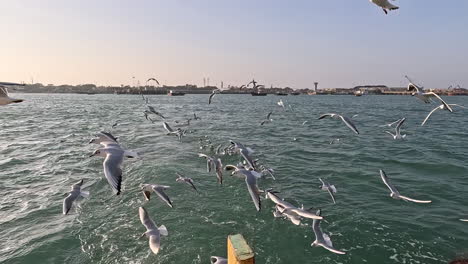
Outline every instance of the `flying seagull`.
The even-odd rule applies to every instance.
[[[401,127],[405,121],[406,119],[407,118],[403,118],[399,120],[398,121],[395,128],[395,134],[390,133],[392,132],[386,131],[385,132],[391,135],[395,140],[398,139],[403,139],[407,136],[405,135],[407,134],[401,135],[400,131]]]
[[[356,127],[353,123],[348,117],[334,113],[329,113],[321,115],[318,119],[322,119],[328,117],[337,119],[339,118],[343,121],[345,125],[349,127],[354,133],[359,134],[359,133]]]
[[[336,204],[335,198],[334,195],[337,191],[335,186],[330,184],[330,183],[323,181],[320,177],[319,179],[322,184],[319,188],[321,188],[323,190],[327,190],[330,195],[332,199],[334,204]]]
[[[330,237],[325,233],[323,233],[320,227],[320,219],[314,219],[313,221],[312,228],[316,238],[314,242],[310,245],[313,246],[320,246],[334,253],[339,254],[346,254],[345,252],[341,251],[338,250],[333,247]],[[321,212],[321,210],[316,211],[316,215],[320,216]]]
[[[198,193],[199,193],[195,186],[192,178],[185,177],[180,174],[176,172],[176,175],[179,177],[176,179],[176,183],[177,182],[185,183],[189,185]]]
[[[255,170],[256,168],[256,167],[255,163],[250,155],[254,152],[251,148],[246,147],[242,144],[238,142],[233,142],[235,141],[230,140],[230,142],[236,151],[242,156],[249,166]]]
[[[228,264],[228,260],[226,258],[215,256],[211,256],[210,259],[211,264]]]
[[[285,107],[284,102],[282,100],[281,98],[279,102],[277,102],[278,106],[283,107],[284,110]]]
[[[214,168],[216,173],[217,178],[217,182],[220,184],[222,184],[223,180],[223,173],[222,175],[223,166],[220,158],[214,158],[202,153],[199,153],[198,156],[201,157],[205,158],[207,163],[207,172],[211,172],[212,168]]]
[[[151,250],[154,254],[158,254],[160,247],[160,236],[167,236],[168,234],[167,228],[163,225],[157,227],[153,220],[149,217],[148,213],[144,207],[139,207],[139,215],[141,223],[145,226],[147,230],[141,237],[145,236],[149,238],[149,246]]]
[[[245,178],[245,182],[247,186],[248,191],[256,208],[257,211],[260,211],[261,207],[260,195],[260,191],[257,185],[257,181],[261,176],[262,175],[256,172],[232,165],[228,165],[224,168],[227,170],[234,170],[232,174],[231,175],[235,174],[236,173],[242,174]]]
[[[173,130],[169,125],[168,123],[164,122],[163,121],[163,126],[166,131],[168,132],[167,135],[175,135],[177,136],[179,141],[181,141],[184,134],[185,134],[186,130],[183,130],[179,128],[176,129],[178,130]]]
[[[80,190],[84,180],[80,180],[80,181],[76,183],[71,186],[71,190],[66,198],[64,199],[63,204],[63,214],[66,215],[70,210],[74,201],[80,196],[84,197],[88,197],[89,196],[89,192]]]
[[[382,179],[385,184],[391,191],[390,197],[397,200],[401,199],[407,201],[409,201],[417,203],[430,203],[433,201],[427,200],[418,200],[412,199],[408,197],[404,196],[402,196],[396,188],[390,183],[388,178],[384,171],[382,170],[380,170],[380,174]]]
[[[273,121],[270,117],[272,113],[273,112],[269,112],[267,115],[266,119],[261,122],[260,125],[264,125],[265,123],[269,123]]]
[[[433,92],[424,92],[423,87],[419,87],[418,85],[414,84],[408,76],[405,76],[409,81],[407,88],[408,91],[413,91],[412,96],[416,96],[419,99],[425,103],[431,103],[431,98],[434,97],[440,101],[446,107],[448,111],[453,112],[452,108],[443,100],[440,96]]]
[[[211,104],[212,100],[215,95],[220,93],[220,90],[218,89],[214,89],[216,90],[213,90],[209,97],[209,104]]]
[[[465,108],[465,107],[455,104],[441,104],[432,110],[426,117],[422,123],[421,126],[425,126],[424,125],[428,120],[431,115],[437,110],[446,110],[452,112],[450,107],[453,106],[462,107],[460,108]]]
[[[281,205],[277,204],[275,207],[275,211],[273,213],[274,217],[284,217],[290,220],[293,224],[298,225],[300,225],[301,221],[301,217],[295,213],[291,211],[284,210],[284,209]]]
[[[0,105],[5,105],[13,103],[19,103],[25,101],[21,99],[15,99],[8,96],[8,94],[7,87],[0,85]]]
[[[147,105],[148,110],[145,110],[145,113],[150,114],[154,114],[162,118],[162,119],[166,119],[162,114],[154,109],[155,108],[149,105]]]
[[[392,4],[387,0],[370,0],[370,2],[371,2],[378,6],[382,8],[385,14],[388,14],[389,9],[390,10],[394,10],[399,9],[399,7]]]
[[[169,188],[171,187],[169,186],[160,185],[154,184],[143,184],[142,189],[142,191],[144,195],[146,201],[150,201],[151,192],[157,193],[155,194],[170,207],[173,208],[173,206],[172,202],[165,192],[164,191]]]
[[[323,217],[318,214],[315,214],[308,211],[303,208],[289,207],[285,208],[279,208],[279,211],[282,213],[287,212],[291,212],[296,214],[302,217],[312,219],[323,219]]]
[[[112,146],[108,146],[104,148],[98,149],[90,156],[97,156],[106,157],[103,163],[104,173],[106,178],[108,182],[111,186],[114,192],[119,195],[121,191],[122,175],[122,171],[121,167],[125,155],[125,151],[117,145],[113,144]]]

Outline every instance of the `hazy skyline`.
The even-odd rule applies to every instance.
[[[394,2],[401,8],[387,14],[367,0],[333,0],[329,1],[307,0],[290,1],[272,0],[257,0],[222,1],[216,0],[128,1],[48,1],[1,1],[0,31],[3,37],[0,43],[0,81],[29,82],[64,84],[133,85],[132,77],[143,82],[150,77],[155,77],[166,85],[189,84],[203,85],[203,77],[210,77],[210,85],[241,85],[254,78],[262,84],[298,88],[313,87],[313,82],[318,81],[321,87],[349,87],[366,84],[406,85],[405,73],[428,87],[446,88],[450,85],[468,86],[468,15],[468,1],[403,0]]]

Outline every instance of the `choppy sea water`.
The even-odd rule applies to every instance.
[[[150,104],[167,117],[169,123],[191,117],[194,112],[203,119],[191,122],[188,134],[180,144],[175,137],[165,135],[161,122],[151,123],[143,117],[144,104],[141,97],[128,95],[14,94],[26,102],[0,108],[0,263],[208,263],[211,255],[226,256],[226,238],[229,234],[242,233],[256,253],[256,263],[446,263],[458,255],[468,253],[468,224],[457,219],[468,218],[467,191],[468,110],[456,109],[454,113],[436,112],[423,128],[420,123],[435,105],[426,105],[409,96],[279,96],[254,97],[247,95],[217,95],[211,105],[207,105],[208,95],[188,95],[181,97],[149,96]],[[267,178],[258,181],[261,189],[273,187],[288,201],[298,206],[320,208],[327,222],[321,222],[322,229],[330,235],[335,248],[346,251],[347,255],[335,255],[322,248],[313,248],[309,245],[314,239],[310,221],[305,220],[299,227],[288,221],[273,217],[273,202],[262,199],[262,211],[257,213],[242,179],[225,175],[224,186],[218,186],[214,173],[207,173],[205,160],[196,156],[200,152],[212,154],[209,150],[199,150],[199,139],[206,136],[216,145],[228,145],[228,139],[237,140],[254,149],[254,156],[275,170],[277,181]],[[102,159],[88,156],[99,146],[87,144],[95,133],[102,130],[111,131],[125,148],[140,152],[141,159],[124,161],[122,195],[114,196],[103,174]],[[141,204],[145,206],[157,225],[165,224],[170,235],[161,239],[162,250],[156,256],[150,252],[147,239],[138,239],[145,230],[138,217],[138,208]],[[146,204],[139,189],[140,183],[156,183],[172,186],[167,192],[175,206],[173,210],[156,198]],[[62,202],[71,185],[82,178],[91,194],[89,198],[78,201],[67,216],[62,215]],[[415,198],[432,200],[433,204],[425,205],[393,200],[379,176],[379,169],[384,169],[402,194]],[[379,126],[401,118],[407,118],[403,131],[408,137],[403,141],[395,141]],[[352,117],[361,134],[356,135],[338,120],[317,120],[319,114],[335,111]],[[319,190],[318,176],[337,186],[337,204],[333,205],[327,192]],[[175,182],[176,172],[192,177],[201,193],[197,195],[186,185]],[[444,97],[449,102],[468,106],[468,97]],[[241,160],[236,156],[222,156],[223,164],[235,164]],[[261,122],[272,109],[272,123],[260,126]],[[286,103],[286,110],[282,110],[276,103],[280,98]],[[341,138],[334,144],[329,144],[333,138]],[[110,129],[117,120],[120,125]]]

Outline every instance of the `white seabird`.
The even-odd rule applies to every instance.
[[[215,95],[220,93],[220,90],[218,89],[214,89],[216,90],[213,90],[209,97],[209,104],[211,104],[212,100]]]
[[[348,117],[334,113],[327,113],[322,115],[317,119],[322,119],[328,117],[338,119],[338,118],[342,120],[346,126],[348,126],[354,133],[359,134],[359,133],[356,127],[353,123]]]
[[[199,193],[196,187],[195,187],[193,179],[188,177],[185,177],[180,174],[176,172],[176,175],[179,177],[176,179],[176,183],[177,182],[185,183],[189,185],[198,193]]]
[[[320,227],[320,221],[322,220],[316,219],[313,220],[312,228],[316,238],[314,242],[310,245],[313,246],[320,246],[334,253],[339,254],[346,254],[345,252],[341,251],[338,250],[333,247],[332,242],[329,236],[325,233],[323,233]],[[315,214],[319,216],[321,214],[321,210],[318,210]]]
[[[149,217],[148,213],[144,207],[139,207],[139,215],[141,223],[145,226],[147,230],[141,237],[145,236],[149,238],[149,246],[151,250],[154,254],[158,254],[158,253],[160,249],[160,236],[167,236],[168,234],[167,228],[163,225],[157,227],[153,220]]]
[[[246,147],[242,144],[238,142],[233,142],[235,141],[230,140],[230,142],[233,146],[235,150],[236,151],[241,155],[251,168],[256,169],[256,167],[255,163],[250,155],[254,152],[251,148]]]
[[[0,85],[0,105],[5,105],[13,103],[19,103],[25,101],[22,99],[17,99],[9,97],[7,87]]]
[[[386,131],[385,132],[391,135],[395,140],[398,139],[403,139],[407,136],[405,135],[407,134],[401,135],[400,131],[401,127],[405,121],[406,119],[407,118],[403,118],[399,120],[398,119],[395,129],[395,134],[390,133],[392,132]]]
[[[266,119],[261,122],[260,125],[264,125],[265,123],[269,123],[273,121],[270,117],[272,113],[273,112],[269,112],[267,115]]]
[[[445,104],[443,103],[435,108],[429,113],[421,124],[421,126],[425,126],[424,125],[428,120],[431,115],[437,110],[446,110],[452,112],[450,107],[453,106],[461,107],[462,108],[466,108],[457,104]]]
[[[107,180],[116,194],[119,195],[121,191],[122,175],[122,171],[121,166],[123,162],[125,151],[119,147],[110,146],[104,148],[98,149],[90,156],[101,156],[106,158],[103,163],[104,173]]]
[[[327,190],[330,195],[332,199],[334,204],[336,204],[335,198],[334,195],[337,191],[335,186],[330,184],[330,183],[323,181],[320,177],[319,179],[322,184],[319,188],[323,189],[321,190]]]
[[[242,174],[245,178],[245,182],[247,186],[248,191],[255,206],[257,211],[261,211],[261,204],[260,195],[261,191],[259,189],[257,185],[257,181],[261,176],[261,174],[251,170],[247,170],[233,165],[228,165],[224,168],[227,170],[234,170],[232,174],[238,173]]]
[[[89,196],[89,192],[80,190],[84,180],[80,180],[80,181],[76,183],[71,186],[71,190],[66,198],[64,199],[63,204],[63,214],[66,215],[70,210],[74,201],[80,196],[84,197],[88,197]]]
[[[144,195],[146,201],[150,201],[151,192],[157,193],[155,194],[170,207],[173,208],[173,206],[172,202],[165,192],[164,191],[171,187],[169,186],[160,185],[154,184],[143,184],[142,187],[142,191]]]
[[[220,184],[222,184],[223,180],[223,176],[222,172],[223,168],[222,162],[220,158],[214,158],[202,153],[199,153],[198,156],[201,157],[205,158],[207,163],[207,172],[211,172],[212,168],[214,167],[217,178],[217,182]]]
[[[409,201],[417,203],[430,203],[433,201],[427,200],[418,200],[414,199],[404,196],[402,196],[396,188],[390,183],[388,178],[384,171],[380,169],[380,173],[382,180],[385,184],[391,191],[390,197],[397,200],[401,199],[407,201]]]
[[[387,0],[370,0],[370,2],[371,2],[378,6],[382,8],[386,15],[387,14],[389,10],[394,10],[399,9],[399,7],[392,4]]]

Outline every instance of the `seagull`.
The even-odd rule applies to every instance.
[[[162,119],[166,119],[163,115],[155,110],[154,107],[153,107],[149,105],[147,106],[148,110],[145,110],[145,112],[154,114],[162,118]]]
[[[322,184],[319,188],[321,188],[323,190],[327,190],[330,195],[332,199],[334,204],[336,204],[335,198],[334,195],[337,191],[335,186],[334,185],[330,185],[330,183],[323,181],[320,177],[319,179]]]
[[[467,108],[457,104],[441,104],[432,110],[427,116],[422,123],[421,126],[425,126],[424,125],[432,114],[437,110],[446,110],[451,112],[453,111],[449,110],[451,106],[455,106],[463,108]]]
[[[25,101],[22,99],[15,99],[8,96],[8,91],[6,86],[0,85],[0,105],[5,105],[13,103],[19,103]]]
[[[101,156],[106,158],[103,163],[104,173],[107,180],[116,195],[119,195],[121,191],[122,173],[121,166],[125,155],[125,151],[117,144],[113,144],[113,145],[98,149],[90,156]]]
[[[94,138],[90,140],[89,144],[93,143],[102,145],[105,148],[115,148],[120,149],[124,151],[124,156],[128,158],[137,158],[139,157],[138,153],[126,150],[123,150],[119,143],[117,142],[117,138],[115,137],[111,134],[107,132],[102,131],[94,135],[98,138]],[[89,157],[96,156],[94,155],[99,156],[106,157],[106,153],[100,151],[97,153],[92,153],[94,154]]]
[[[211,104],[212,100],[212,99],[215,95],[220,93],[220,90],[218,89],[214,89],[216,90],[213,90],[209,97],[209,104]]]
[[[407,118],[403,118],[399,120],[398,119],[395,129],[395,134],[390,133],[392,132],[386,131],[385,132],[391,135],[395,140],[398,139],[403,139],[407,136],[405,135],[407,134],[401,135],[400,131],[401,127],[405,121],[406,119]]]
[[[255,163],[253,161],[251,156],[250,156],[254,151],[250,148],[246,147],[242,144],[238,142],[233,142],[235,141],[230,140],[230,142],[234,147],[235,151],[236,151],[241,155],[251,168],[256,169]]]
[[[309,121],[305,121],[302,123],[302,127],[303,126]]]
[[[417,203],[430,203],[433,201],[427,200],[418,200],[412,199],[408,197],[404,196],[402,196],[396,188],[390,183],[388,178],[383,170],[380,170],[380,174],[382,179],[385,184],[391,191],[390,197],[397,200],[402,199],[406,201],[409,201]]]
[[[63,204],[63,215],[67,215],[71,208],[74,201],[80,196],[84,197],[88,197],[89,196],[89,192],[85,191],[81,191],[81,187],[83,183],[83,180],[80,180],[80,181],[76,183],[71,186],[71,190],[66,198],[64,199]]]
[[[148,213],[144,207],[139,207],[139,215],[141,223],[145,226],[147,230],[141,237],[145,236],[149,238],[149,246],[151,250],[154,254],[158,254],[160,247],[160,236],[167,236],[168,234],[167,228],[163,225],[157,227],[153,220],[149,217]]]
[[[267,189],[266,191],[265,189],[266,197],[272,201],[277,205],[278,205],[283,208],[295,208],[295,206],[294,206],[288,202],[284,201],[285,200],[280,198],[275,194],[280,192],[274,191],[271,189]]]
[[[371,2],[382,8],[385,14],[388,14],[388,11],[386,10],[394,10],[399,9],[399,7],[392,4],[387,0],[370,0],[370,2]]]
[[[459,219],[459,220],[464,222],[468,222],[468,219]]]
[[[194,119],[195,120],[200,120],[202,119],[195,114],[197,113],[193,113]]]
[[[358,130],[357,129],[350,119],[348,117],[334,113],[329,113],[321,115],[318,119],[322,119],[328,117],[334,118],[336,119],[340,118],[354,133],[359,134]]]
[[[176,172],[176,174],[178,177],[176,180],[176,182],[179,182],[184,183],[184,182],[191,186],[197,193],[199,193],[195,186],[192,178],[184,177],[180,174]]]
[[[320,246],[334,253],[339,254],[346,254],[345,252],[341,251],[338,250],[333,247],[330,237],[325,233],[323,233],[320,227],[320,221],[322,220],[316,219],[313,220],[312,228],[316,238],[314,242],[310,245],[313,246]],[[320,216],[321,212],[320,208],[316,213],[316,215]]]
[[[416,85],[410,80],[408,76],[404,76],[411,82],[408,85],[407,90],[409,91],[413,91],[412,96],[415,96],[425,103],[430,103],[431,101],[431,97],[434,97],[441,101],[443,105],[447,108],[448,111],[453,112],[452,108],[443,100],[440,96],[433,92],[425,92],[423,91],[423,87],[420,87]]]
[[[302,208],[290,207],[286,207],[288,208],[281,208],[279,209],[281,213],[287,212],[291,212],[296,214],[302,217],[312,219],[323,219],[323,217],[318,214],[314,214]]]
[[[183,136],[184,135],[186,131],[179,128],[178,129],[174,131],[169,125],[168,123],[164,122],[163,121],[163,125],[164,129],[168,132],[167,135],[175,135],[177,136],[179,141],[181,141]]]
[[[296,225],[300,225],[301,221],[301,217],[295,213],[290,211],[284,210],[283,209],[281,206],[282,205],[277,204],[275,207],[275,212],[273,213],[274,217],[283,217],[283,216],[289,219],[292,223]]]
[[[224,168],[227,170],[234,170],[232,174],[239,173],[245,176],[245,182],[250,195],[255,206],[257,211],[260,211],[261,207],[260,195],[260,191],[257,185],[257,181],[261,176],[262,175],[257,172],[253,171],[242,168],[237,166],[232,165],[228,165]]]
[[[284,110],[285,106],[281,98],[279,102],[277,102],[278,106],[284,107],[283,108]]]
[[[265,123],[269,123],[273,121],[270,117],[272,113],[273,112],[269,112],[267,115],[266,119],[261,122],[260,125],[264,125]]]
[[[201,157],[205,158],[207,162],[207,172],[211,172],[212,168],[214,167],[216,174],[217,178],[217,182],[220,184],[222,184],[223,178],[222,172],[223,168],[222,162],[220,158],[214,158],[202,153],[199,153],[198,156]]]
[[[210,259],[211,264],[228,264],[228,260],[226,258],[215,256],[211,256]]]
[[[152,191],[157,194],[158,197],[166,203],[169,207],[173,208],[173,206],[172,202],[165,192],[164,191],[169,188],[171,187],[169,186],[160,185],[154,184],[143,184],[142,186],[142,190],[146,201],[150,200],[151,193]]]

